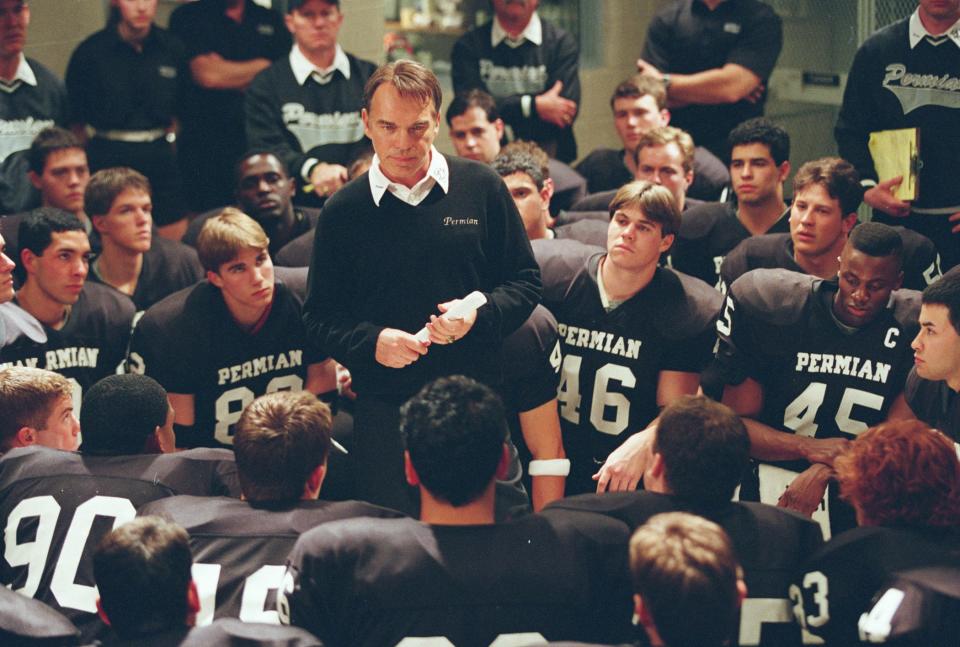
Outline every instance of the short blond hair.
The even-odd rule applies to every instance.
[[[196,247],[199,259],[205,270],[217,273],[222,265],[231,261],[243,250],[249,248],[267,250],[270,241],[260,224],[237,208],[227,207],[218,214],[205,222],[197,238]]]
[[[638,164],[640,151],[645,147],[654,146],[664,146],[672,143],[677,145],[683,157],[682,164],[684,171],[690,173],[693,169],[695,146],[692,137],[684,130],[670,126],[664,126],[650,130],[640,136],[635,153],[635,160]]]
[[[729,537],[720,526],[704,518],[684,512],[671,512],[655,515],[635,531],[629,542],[630,567],[634,591],[640,595],[649,610],[658,633],[667,645],[679,647],[693,645],[721,645],[734,636],[737,626],[737,611],[739,604],[738,580],[742,578],[742,572]]]
[[[12,366],[0,370],[0,409],[4,413],[0,417],[0,450],[7,451],[12,445],[18,431],[25,426],[38,430],[44,430],[48,419],[55,404],[63,397],[72,398],[72,388],[68,379],[61,374],[38,368]]]
[[[681,219],[680,212],[673,194],[664,187],[645,180],[635,180],[625,185],[619,189],[609,204],[609,214],[612,219],[616,211],[628,207],[638,207],[647,218],[661,225],[661,235],[665,236],[678,233]]]

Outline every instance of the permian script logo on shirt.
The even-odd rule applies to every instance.
[[[949,108],[960,109],[960,78],[946,74],[911,73],[903,63],[891,63],[885,67],[886,74],[881,85],[897,97],[905,115],[923,106],[939,106]]]
[[[479,220],[476,218],[456,218],[447,216],[443,218],[442,222],[443,226],[456,226],[479,225]]]

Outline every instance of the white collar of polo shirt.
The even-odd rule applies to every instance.
[[[954,44],[960,47],[960,20],[956,21],[945,33],[934,35],[927,31],[919,17],[919,8],[914,11],[909,20],[909,43],[911,49],[915,48],[924,38],[928,38],[932,45],[938,45],[947,39],[951,40]]]
[[[392,181],[386,177],[380,167],[380,161],[378,155],[374,155],[368,174],[368,179],[374,204],[379,207],[384,193],[389,190],[395,197],[412,206],[416,206],[426,198],[434,184],[438,184],[444,192],[448,194],[449,182],[449,171],[448,164],[444,156],[437,151],[435,147],[431,146],[431,159],[425,177],[410,188]]]
[[[510,47],[517,47],[523,44],[524,40],[528,40],[539,47],[543,41],[542,24],[537,11],[532,14],[530,21],[517,39],[512,39],[509,35],[503,28],[498,18],[494,16],[493,24],[491,32],[491,46],[495,47],[505,40]]]
[[[293,74],[298,84],[302,87],[313,74],[317,82],[323,84],[329,82],[334,72],[339,70],[346,79],[350,79],[350,65],[349,60],[340,45],[338,43],[332,65],[325,69],[319,69],[310,62],[296,44],[294,44],[289,55],[289,60]]]

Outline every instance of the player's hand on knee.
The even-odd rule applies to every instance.
[[[899,187],[903,179],[901,175],[881,182],[865,191],[863,201],[873,208],[894,217],[904,217],[910,214],[911,207],[910,203],[900,200],[894,195],[894,191]]]
[[[592,478],[597,481],[597,493],[602,493],[608,491],[632,491],[636,489],[644,473],[652,461],[653,430],[646,429],[630,437],[609,455],[601,468]]]
[[[809,517],[816,511],[823,498],[833,473],[832,469],[822,464],[814,464],[795,478],[783,493],[778,501],[778,506],[790,509]]]
[[[384,328],[377,339],[375,358],[378,363],[391,368],[402,368],[413,363],[421,356],[427,353],[429,342],[423,343],[416,339],[414,335],[398,329]]]
[[[803,448],[803,457],[808,461],[812,463],[820,463],[832,467],[835,459],[840,455],[846,451],[849,445],[849,441],[843,438],[831,438],[821,439],[809,438]]]

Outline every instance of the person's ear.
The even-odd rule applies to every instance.
[[[746,584],[744,580],[738,577],[736,585],[737,589],[737,605],[739,609],[742,605],[748,594],[748,589]]]
[[[97,614],[103,623],[107,626],[111,626],[110,620],[103,608],[101,598],[98,596],[95,602]]]
[[[318,498],[321,488],[327,472],[327,463],[325,462],[312,471],[308,476],[305,486],[305,498],[314,499]]]
[[[41,191],[42,189],[41,176],[31,170],[29,170],[27,174],[29,180],[35,189]]]
[[[665,252],[669,250],[673,244],[675,236],[674,234],[669,234],[662,237],[659,249],[661,253]]]
[[[785,160],[778,168],[778,178],[780,183],[785,182],[790,173],[791,167],[789,160]]]
[[[545,209],[549,210],[550,201],[554,195],[555,189],[555,185],[552,178],[546,178],[543,183],[543,187],[540,191],[541,200]]]
[[[99,233],[103,234],[105,230],[105,217],[101,215],[96,215],[91,217],[91,221],[93,226],[97,231]]]
[[[209,282],[216,287],[222,289],[224,284],[222,278],[218,273],[208,270],[206,273],[206,277]]]
[[[23,426],[15,433],[14,440],[12,447],[27,447],[38,443],[38,441],[36,429],[28,426]]]
[[[404,467],[405,477],[408,484],[413,487],[416,487],[420,485],[420,479],[412,462],[408,451],[404,450]]]
[[[500,117],[494,120],[493,124],[496,130],[498,142],[503,140],[505,126],[503,121]]]
[[[186,594],[187,610],[187,616],[185,619],[185,624],[190,627],[196,626],[196,617],[201,608],[200,600],[196,582],[191,578]]]
[[[501,454],[496,471],[496,480],[504,480],[509,472],[511,460],[511,457],[509,449],[506,443],[503,442]]]

